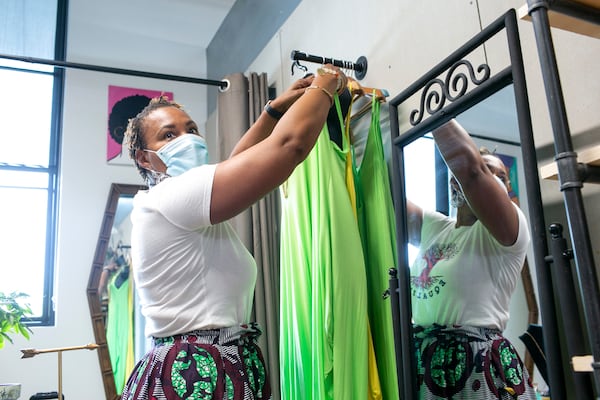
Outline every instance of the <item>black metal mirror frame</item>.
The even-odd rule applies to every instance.
[[[407,246],[408,238],[404,160],[404,147],[439,126],[511,84],[514,88],[529,209],[530,224],[542,318],[544,323],[544,336],[549,375],[553,394],[564,392],[564,383],[552,286],[545,258],[548,253],[533,133],[515,9],[511,9],[454,52],[389,102],[392,139],[393,193],[396,216],[398,263],[399,269],[390,271],[390,293],[395,340],[397,369],[400,397],[406,400],[416,399],[416,372],[412,336],[410,277]],[[505,30],[511,65],[496,73],[492,73],[488,64],[481,64],[475,69],[465,57],[484,45],[489,39]],[[421,110],[414,110],[410,115],[412,128],[401,134],[398,117],[398,108],[404,102],[421,90]],[[470,75],[457,71],[459,66],[467,68]],[[445,79],[438,78],[445,73]]]
[[[99,292],[99,287],[100,279],[105,262],[106,254],[117,209],[119,199],[123,197],[133,197],[138,191],[146,188],[145,186],[137,185],[113,183],[110,189],[101,226],[87,288],[87,296],[95,339],[98,346],[97,353],[99,358],[100,366],[106,397],[109,400],[119,399],[120,397],[117,393],[115,383],[106,336],[106,330]]]

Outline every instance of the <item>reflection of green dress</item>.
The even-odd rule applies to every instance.
[[[379,119],[380,113],[380,103],[374,98],[372,103],[371,122],[362,159],[356,173],[357,200],[359,217],[359,223],[366,263],[369,309],[369,316],[383,398],[387,400],[391,400],[399,398],[390,300],[382,299],[382,295],[389,286],[389,268],[395,267],[397,263],[395,221],[388,170],[384,155]]]
[[[107,342],[116,386],[117,394],[121,394],[129,374],[132,370],[134,365],[133,348],[133,312],[132,289],[130,285],[131,279],[127,278],[118,288],[115,284],[115,280],[119,277],[119,273],[115,273],[110,279],[108,287],[109,296],[109,300],[106,330]]]
[[[282,187],[281,279],[280,364],[282,400],[313,399],[365,400],[367,393],[368,367],[367,306],[365,269],[360,237],[345,183],[345,156],[348,151],[348,142],[344,139],[343,150],[330,140],[326,125],[313,150]],[[340,115],[339,102],[336,95],[336,106]]]

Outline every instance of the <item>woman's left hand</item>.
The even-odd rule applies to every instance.
[[[289,88],[275,99],[271,101],[270,105],[276,110],[284,114],[291,106],[304,92],[306,87],[310,86],[314,80],[314,76],[315,75],[311,74],[294,82]]]

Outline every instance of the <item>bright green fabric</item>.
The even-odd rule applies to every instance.
[[[107,346],[108,346],[117,394],[121,394],[129,374],[133,368],[133,309],[131,289],[130,285],[131,279],[127,278],[118,288],[115,284],[115,280],[119,277],[119,273],[116,273],[110,278],[108,288],[109,298],[106,328]]]
[[[365,269],[360,236],[345,184],[345,158],[349,145],[344,138],[343,150],[330,140],[326,125],[308,157],[282,187],[281,270],[280,355],[281,396],[283,400],[311,399],[364,400],[367,394],[368,367],[367,302]],[[339,101],[336,95],[336,106],[341,119]]]
[[[368,310],[383,398],[387,400],[399,399],[395,355],[395,351],[390,301],[382,299],[382,295],[389,286],[389,269],[397,265],[395,218],[387,165],[384,156],[379,119],[380,113],[380,103],[374,97],[372,105],[370,126],[362,160],[356,172],[356,182],[359,225],[365,258],[368,292]]]
[[[382,400],[382,392],[372,334],[371,323],[367,324],[368,346],[368,388],[366,400]],[[353,146],[346,154],[345,171],[346,186],[353,211],[358,224],[358,209],[363,206],[357,203],[360,201],[357,192],[359,182],[357,179],[355,159],[353,152]],[[345,121],[344,134],[347,141],[350,137],[350,124],[351,116],[349,112]],[[355,97],[353,97],[349,106],[349,110],[351,110]],[[364,250],[364,240],[362,240],[363,252]]]

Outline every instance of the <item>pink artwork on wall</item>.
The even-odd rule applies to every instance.
[[[123,142],[125,132],[129,119],[134,117],[149,103],[150,99],[164,94],[169,100],[173,100],[173,93],[169,92],[131,88],[110,85],[108,89],[108,116],[107,139],[107,162],[111,164],[119,164],[134,165],[128,155]]]
[[[517,158],[510,155],[495,153],[502,161],[507,168],[510,182],[510,189],[511,193],[509,193],[512,199],[516,201],[517,204],[519,204],[519,187],[517,165]]]

